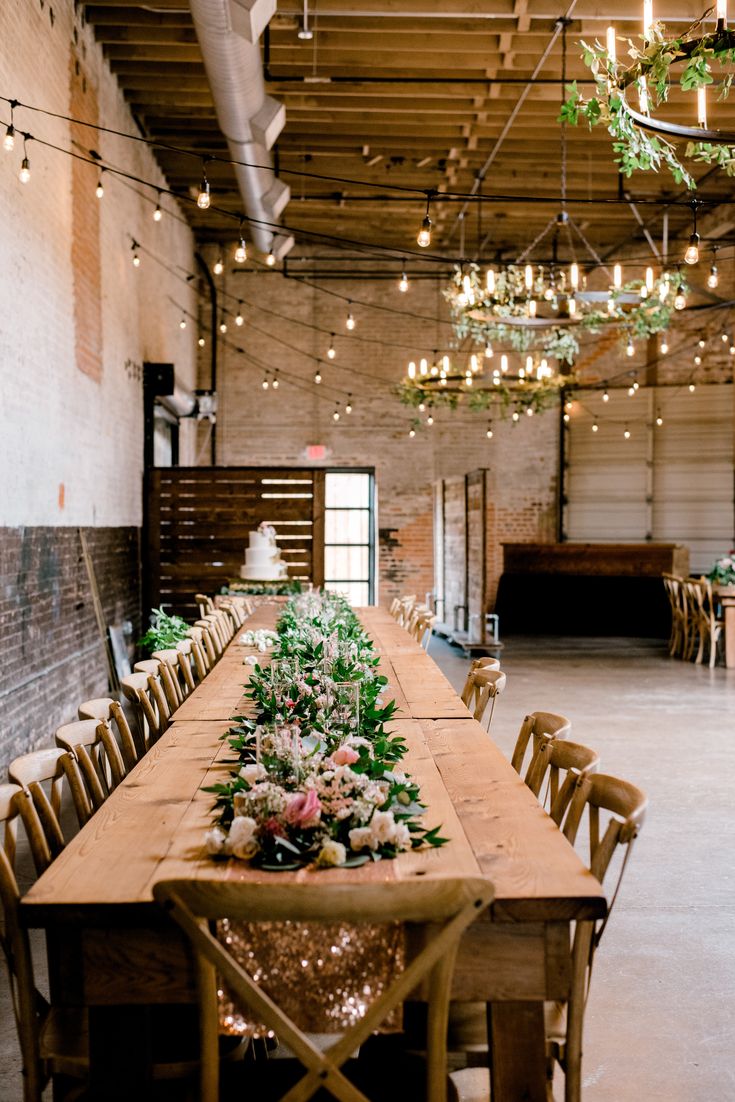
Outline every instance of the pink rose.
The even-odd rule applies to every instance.
[[[305,828],[315,826],[319,821],[321,813],[321,804],[315,789],[309,789],[305,792],[295,793],[290,799],[284,812],[284,818],[288,823]]]
[[[338,748],[331,756],[335,765],[350,765],[356,762],[359,758],[359,754],[352,747],[344,745]]]

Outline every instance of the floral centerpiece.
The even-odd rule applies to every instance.
[[[216,823],[206,838],[210,854],[251,860],[268,869],[293,869],[309,864],[319,867],[359,865],[371,859],[392,858],[405,849],[444,844],[438,828],[425,828],[419,788],[399,766],[407,750],[404,741],[384,728],[395,712],[395,702],[385,703],[381,695],[388,680],[377,672],[379,657],[351,609],[340,596],[310,594],[291,600],[277,624],[279,640],[270,667],[255,666],[248,689],[255,711],[255,718],[237,717],[227,737],[236,759],[230,780],[207,789],[215,794]]]
[[[714,584],[720,586],[735,586],[735,549],[728,555],[716,560],[708,575],[709,580]]]
[[[175,615],[168,615],[163,608],[154,608],[151,613],[151,625],[138,642],[138,645],[144,653],[149,655],[158,650],[175,648],[177,643],[188,637],[189,627],[188,623],[180,617]]]

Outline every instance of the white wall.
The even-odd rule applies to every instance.
[[[99,204],[99,231],[90,238],[98,246],[101,265],[102,373],[99,381],[82,372],[77,365],[77,342],[85,337],[75,319],[75,283],[86,266],[72,263],[74,219],[71,157],[29,142],[31,179],[25,186],[18,181],[23,141],[10,154],[0,149],[0,192],[3,208],[0,224],[0,454],[0,525],[140,525],[143,425],[141,367],[144,360],[175,362],[178,379],[190,388],[195,385],[195,332],[178,328],[180,312],[170,299],[194,311],[192,290],[143,253],[139,270],[131,265],[130,236],[170,264],[194,270],[192,237],[173,201],[164,197],[162,205],[179,216],[152,221],[151,191],[104,174],[105,198],[95,198],[93,169],[88,203]],[[97,97],[99,123],[127,133],[138,131],[89,28],[83,26],[70,0],[41,4],[40,0],[4,0],[0,6],[0,93],[63,114],[70,114],[70,85],[76,60]],[[144,145],[85,129],[83,139],[107,161],[135,175],[166,186],[151,154]],[[70,124],[18,108],[15,113],[16,128],[70,150]],[[0,103],[3,131],[10,115],[6,104]],[[89,270],[94,271],[96,258],[89,256]],[[194,461],[184,451],[181,462]]]

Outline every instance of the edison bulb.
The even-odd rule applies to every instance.
[[[684,261],[689,265],[695,265],[699,260],[699,242],[700,238],[698,233],[695,232],[690,235],[689,243],[684,255]]]
[[[686,297],[680,290],[675,297],[674,303],[675,309],[679,311],[683,310],[686,306]]]
[[[409,285],[407,276],[404,270],[401,276],[398,286],[401,293],[407,293]]]
[[[3,141],[3,147],[5,151],[12,152],[15,144],[15,132],[14,127],[11,123],[7,128]]]
[[[100,179],[95,190],[95,196],[99,199],[103,198],[104,194],[104,187],[101,179]]]
[[[224,264],[221,255],[216,261],[213,266],[213,273],[216,275],[221,275],[224,269]]]
[[[347,329],[351,331],[354,330],[356,323],[354,318],[351,312],[349,312],[346,319],[345,324]]]
[[[247,260],[247,251],[246,244],[243,238],[241,237],[238,245],[235,250],[234,257],[236,262],[243,263]]]
[[[208,181],[205,177],[201,182],[197,199],[197,206],[203,210],[208,209],[210,205],[210,190]]]
[[[431,219],[427,215],[423,219],[421,227],[417,237],[417,242],[420,247],[427,248],[431,243]]]
[[[266,263],[269,267],[273,267],[276,263],[276,257],[271,250],[266,257]]]
[[[160,222],[162,218],[162,211],[160,205],[161,204],[157,204],[152,216],[155,222]]]
[[[19,179],[21,183],[26,184],[30,179],[30,171],[28,158],[24,156],[19,174]]]

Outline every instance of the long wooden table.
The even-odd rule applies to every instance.
[[[566,998],[570,980],[570,921],[604,916],[607,904],[598,884],[483,729],[471,716],[429,656],[382,609],[359,610],[380,655],[380,670],[390,679],[385,700],[396,698],[401,711],[390,727],[408,743],[406,769],[420,782],[429,824],[440,824],[449,841],[446,847],[402,854],[399,858],[352,869],[274,874],[258,871],[237,860],[217,865],[206,856],[203,839],[210,822],[212,797],[201,788],[226,776],[229,748],[221,740],[231,716],[248,710],[242,691],[250,670],[243,657],[256,652],[233,641],[214,669],[177,712],[170,728],[22,899],[22,916],[27,926],[47,928],[52,1002],[89,1007],[92,1096],[106,1102],[145,1094],[149,1008],[192,1003],[196,997],[190,955],[182,937],[151,900],[155,881],[180,875],[257,881],[277,875],[292,881],[319,875],[360,884],[415,876],[486,875],[494,882],[496,897],[492,909],[468,930],[458,955],[453,998],[491,1003],[489,1020],[494,1102],[545,1101],[543,1000]],[[259,607],[247,625],[252,628],[273,626],[276,606]],[[125,1064],[116,1058],[124,1031]]]

